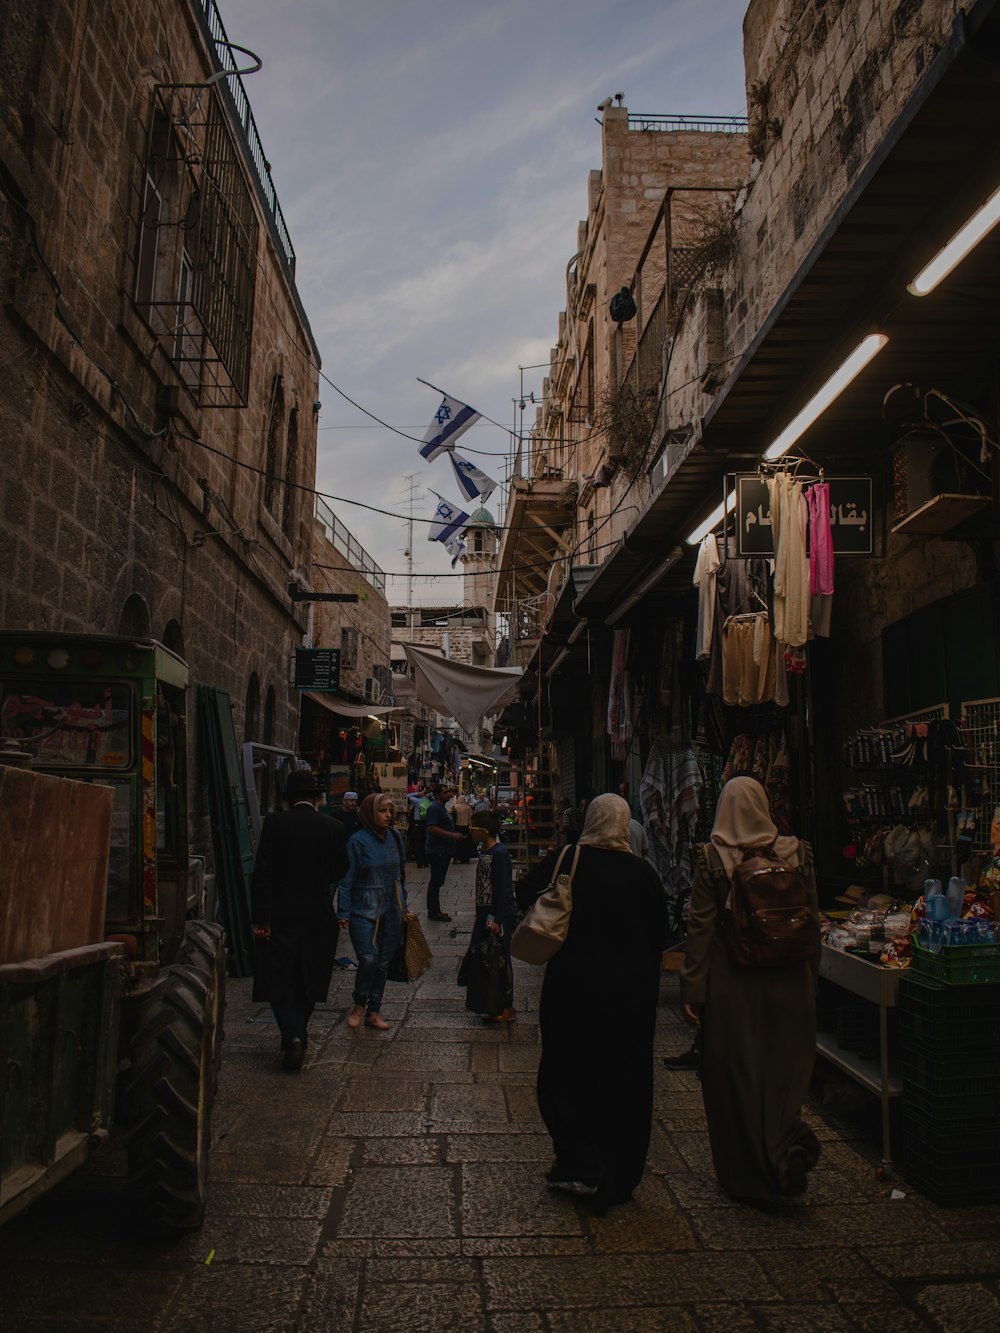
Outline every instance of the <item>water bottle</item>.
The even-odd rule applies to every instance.
[[[925,917],[932,921],[943,921],[948,915],[948,901],[942,890],[941,880],[934,878],[930,878],[924,881]]]
[[[962,877],[952,876],[948,883],[947,897],[948,917],[952,919],[960,919],[964,906],[966,886],[966,882]]]

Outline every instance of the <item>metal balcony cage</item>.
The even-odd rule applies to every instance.
[[[159,85],[155,90],[148,140],[139,233],[135,301],[200,407],[233,408],[247,406],[259,227],[251,193],[223,106],[215,89]]]

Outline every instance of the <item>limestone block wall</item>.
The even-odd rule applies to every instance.
[[[365,678],[375,678],[375,666],[388,672],[390,660],[391,630],[388,604],[384,596],[356,570],[326,537],[321,524],[317,522],[314,527],[312,583],[316,591],[358,594],[358,603],[314,603],[313,646],[341,648],[343,629],[355,630],[357,649],[356,664],[351,668],[341,659],[341,692],[364,697]]]
[[[305,609],[291,606],[286,584],[305,573],[309,562],[318,373],[315,347],[290,277],[274,247],[246,161],[245,182],[258,223],[247,405],[230,410],[197,406],[172,361],[172,339],[161,337],[133,301],[149,127],[157,85],[202,83],[214,69],[192,5],[88,5],[82,0],[9,0],[0,30],[0,156],[5,170],[0,222],[0,448],[4,471],[0,512],[0,624],[101,633],[143,632],[167,639],[190,662],[192,681],[226,688],[234,700],[239,738],[250,686],[272,699],[272,740],[292,746],[297,736],[298,698],[289,684],[289,661],[305,630]],[[270,509],[264,503],[263,479],[277,383],[282,388]],[[176,218],[158,230],[160,254],[181,244]],[[300,489],[283,485],[284,470],[293,466]]]

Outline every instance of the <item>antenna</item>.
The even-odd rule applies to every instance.
[[[415,494],[421,489],[414,483],[418,473],[404,475],[404,480],[408,481],[408,498],[409,514],[407,528],[407,547],[406,552],[407,564],[406,587],[406,599],[409,633],[409,640],[413,641],[412,591],[413,575],[414,502]]]

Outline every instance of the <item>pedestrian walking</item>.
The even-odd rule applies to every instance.
[[[485,1021],[507,1023],[516,1021],[513,992],[513,971],[510,954],[510,942],[516,922],[517,907],[513,887],[513,866],[509,850],[499,839],[500,818],[493,812],[475,813],[471,827],[472,840],[480,847],[476,871],[475,898],[475,919],[470,940],[470,950],[474,950],[491,932],[503,943],[507,964],[507,988],[502,1011],[485,1016]]]
[[[653,1046],[659,990],[660,962],[667,931],[666,907],[659,879],[648,863],[632,855],[629,845],[629,807],[620,797],[608,793],[591,801],[578,842],[579,856],[572,884],[573,907],[566,942],[546,966],[539,1011],[542,1051],[537,1080],[538,1107],[552,1139],[556,1161],[546,1178],[551,1187],[587,1196],[597,1213],[627,1201],[643,1175],[651,1130],[653,1095]],[[527,906],[519,885],[518,902]]]
[[[391,797],[371,793],[362,800],[359,812],[360,828],[348,842],[349,866],[339,885],[339,915],[341,927],[348,927],[358,962],[353,993],[353,1005],[347,1017],[348,1026],[355,1029],[363,1022],[379,1031],[390,1027],[380,1013],[389,964],[401,941],[405,904],[405,860],[401,838],[392,827],[393,809]]]
[[[450,811],[457,831],[462,835],[462,841],[459,845],[455,859],[459,864],[469,864],[475,852],[475,843],[471,835],[470,830],[473,811],[470,803],[463,793],[459,792],[455,796],[451,804]]]
[[[414,857],[417,868],[424,868],[427,864],[425,844],[426,844],[426,816],[432,802],[422,782],[414,795],[408,797],[410,806],[411,824],[413,832],[412,841]]]
[[[441,910],[440,893],[446,879],[450,862],[456,846],[463,840],[462,835],[456,832],[454,822],[444,805],[452,791],[447,785],[441,784],[434,788],[433,797],[425,818],[426,835],[425,852],[430,871],[427,889],[426,905],[428,918],[433,921],[448,922],[453,918]]]
[[[702,1091],[714,1164],[720,1185],[731,1197],[753,1205],[772,1208],[780,1197],[804,1193],[807,1173],[819,1158],[819,1145],[813,1132],[801,1121],[801,1107],[807,1093],[815,1057],[815,999],[817,964],[805,961],[765,967],[739,966],[729,958],[723,933],[735,870],[752,849],[773,848],[778,856],[801,871],[812,908],[816,911],[816,887],[811,848],[794,836],[779,836],[770,814],[766,791],[757,780],[738,776],[723,786],[709,843],[699,846],[688,918],[686,953],[681,981],[682,1013],[702,1035]],[[819,930],[817,914],[815,955],[818,961]]]
[[[307,1026],[316,1004],[327,1000],[340,928],[334,908],[334,886],[348,868],[345,832],[339,823],[318,813],[317,804],[320,792],[310,771],[294,771],[288,777],[283,795],[290,808],[267,816],[262,825],[251,884],[251,916],[257,953],[252,998],[257,1002],[270,1002],[280,1032],[284,1069],[301,1070],[308,1041]]]
[[[358,811],[359,797],[357,791],[344,791],[341,806],[339,811],[330,810],[331,816],[342,824],[348,839],[356,832],[360,826]]]

